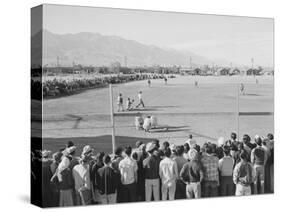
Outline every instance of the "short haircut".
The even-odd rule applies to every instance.
[[[213,143],[211,144],[210,144],[212,151],[212,153],[216,153],[217,145]]]
[[[246,143],[251,141],[251,139],[249,135],[248,134],[244,134],[246,135],[243,135],[243,142]]]
[[[176,147],[176,152],[178,156],[180,156],[184,153],[184,149],[183,145],[180,145]]]
[[[103,160],[103,158],[105,154],[104,152],[99,152],[97,155],[97,157],[98,161],[102,162]]]
[[[121,156],[119,155],[121,155],[123,150],[122,147],[117,147],[115,150],[115,155]]]
[[[212,151],[213,149],[211,145],[209,144],[207,144],[205,148],[206,153],[210,154],[214,153]]]
[[[259,146],[261,146],[262,142],[262,139],[259,137],[255,139],[256,144]]]
[[[272,133],[268,133],[268,136],[267,134],[268,139],[273,140],[274,138],[274,137]]]
[[[249,156],[248,158],[248,154],[247,151],[243,150],[242,150],[240,154],[240,158],[244,160],[248,160]]]
[[[107,154],[105,154],[103,158],[103,162],[104,164],[108,164],[111,160],[110,156]]]
[[[206,151],[208,144],[209,143],[205,142],[202,147],[201,150],[202,152],[206,152]]]
[[[160,146],[160,144],[158,143],[160,143],[158,139],[154,139],[153,142],[156,146],[157,150]]]
[[[190,150],[190,147],[188,143],[186,143],[182,146],[184,147],[184,151],[187,152]]]
[[[231,135],[231,137],[233,140],[237,138],[237,137],[236,133],[232,132]]]
[[[225,155],[229,155],[230,153],[230,147],[226,145],[223,146],[223,151]]]
[[[197,144],[196,143],[194,148],[199,154],[200,150],[200,146]]]
[[[171,156],[171,152],[170,148],[168,148],[164,150],[164,154],[166,157],[170,157]]]
[[[169,148],[170,144],[168,141],[164,141],[166,142],[163,142],[163,147],[165,148]]]
[[[68,141],[67,146],[67,148],[74,146],[74,145],[73,141]]]
[[[138,160],[138,156],[137,152],[135,152],[132,154],[132,158],[137,161]]]
[[[193,138],[193,135],[191,134],[190,133],[188,137],[191,139]]]
[[[125,147],[124,151],[127,156],[130,156],[132,152],[132,150],[131,146],[126,146],[128,147]]]

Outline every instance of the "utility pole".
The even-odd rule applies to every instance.
[[[115,149],[115,129],[114,114],[113,96],[112,84],[109,84],[110,104],[110,110],[111,120],[112,136],[112,153],[114,153]]]

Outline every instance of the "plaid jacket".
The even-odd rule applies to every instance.
[[[204,181],[214,181],[219,182],[219,159],[215,156],[207,154],[206,154],[202,157],[201,161],[203,166],[204,174]]]

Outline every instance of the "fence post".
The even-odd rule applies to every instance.
[[[109,84],[110,100],[110,108],[111,120],[112,136],[112,153],[114,153],[115,149],[115,129],[114,116],[114,112],[113,97],[112,84]]]

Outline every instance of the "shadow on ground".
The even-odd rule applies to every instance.
[[[149,131],[152,133],[162,133],[177,132],[185,131],[187,132],[191,130],[188,127],[190,126],[170,126],[166,125],[168,126],[159,126],[155,128],[153,128]]]

